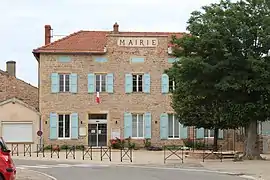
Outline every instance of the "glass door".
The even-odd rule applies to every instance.
[[[88,145],[94,147],[107,146],[107,124],[101,123],[97,123],[95,124],[88,124]]]
[[[98,146],[98,141],[97,136],[98,138],[97,124],[88,124],[88,145],[91,146]]]
[[[97,129],[98,127],[98,146],[107,146],[107,124],[98,124]]]

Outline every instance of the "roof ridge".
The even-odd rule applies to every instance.
[[[55,41],[50,43],[46,45],[44,45],[38,48],[33,50],[33,52],[36,51],[41,50],[39,49],[45,48],[51,45],[55,45],[54,44],[65,40],[82,32],[85,32],[82,30],[75,32],[68,35]]]
[[[39,88],[21,79],[16,77],[17,76],[12,76],[9,74],[7,74],[9,73],[5,71],[0,69],[0,73],[1,73],[6,76],[9,76],[16,79],[16,80],[21,81],[26,84],[37,89]]]

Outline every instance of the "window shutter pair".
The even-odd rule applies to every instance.
[[[168,139],[168,114],[166,113],[162,113],[160,116],[160,139]],[[184,139],[188,137],[188,132],[187,127],[185,127],[182,125],[180,125],[180,138]]]
[[[114,75],[111,73],[110,73],[106,75],[106,92],[111,93],[115,92],[114,91]],[[88,74],[88,93],[94,93],[96,91],[95,88],[95,74],[91,73],[92,74]]]
[[[54,93],[58,93],[59,91],[59,74],[57,73],[52,73],[51,76],[51,92]],[[70,76],[70,82],[69,84],[70,88],[70,92],[73,93],[77,93],[78,89],[78,78],[77,74],[73,73],[71,73]]]
[[[132,137],[132,114],[128,112],[125,112],[124,115],[124,138],[127,138]],[[151,137],[151,125],[152,123],[151,114],[150,112],[146,112],[145,114],[144,112],[144,122],[145,126],[144,133],[144,138],[150,139]]]
[[[126,74],[125,77],[125,92],[128,93],[132,93],[133,91],[133,78],[132,74]],[[150,74],[144,74],[143,77],[143,92],[146,93],[150,93],[151,87],[150,88],[151,84],[151,79]]]
[[[50,140],[56,140],[58,137],[58,114],[56,113],[50,113],[50,118],[49,129],[50,127],[49,136]],[[71,139],[78,139],[79,126],[79,122],[78,113],[72,113],[71,116],[70,120],[71,122]]]
[[[203,128],[197,128],[196,131],[196,137],[197,139],[201,139],[205,137],[205,129]],[[219,130],[219,133],[218,138],[223,139],[223,130]]]

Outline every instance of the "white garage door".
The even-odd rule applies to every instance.
[[[13,143],[26,142],[33,142],[33,124],[30,122],[17,123],[11,122],[2,122],[2,136],[6,142],[10,143],[15,142]]]

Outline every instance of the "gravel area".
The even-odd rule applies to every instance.
[[[25,169],[17,169],[17,175],[16,180],[52,180],[52,179],[48,177],[34,171]]]

